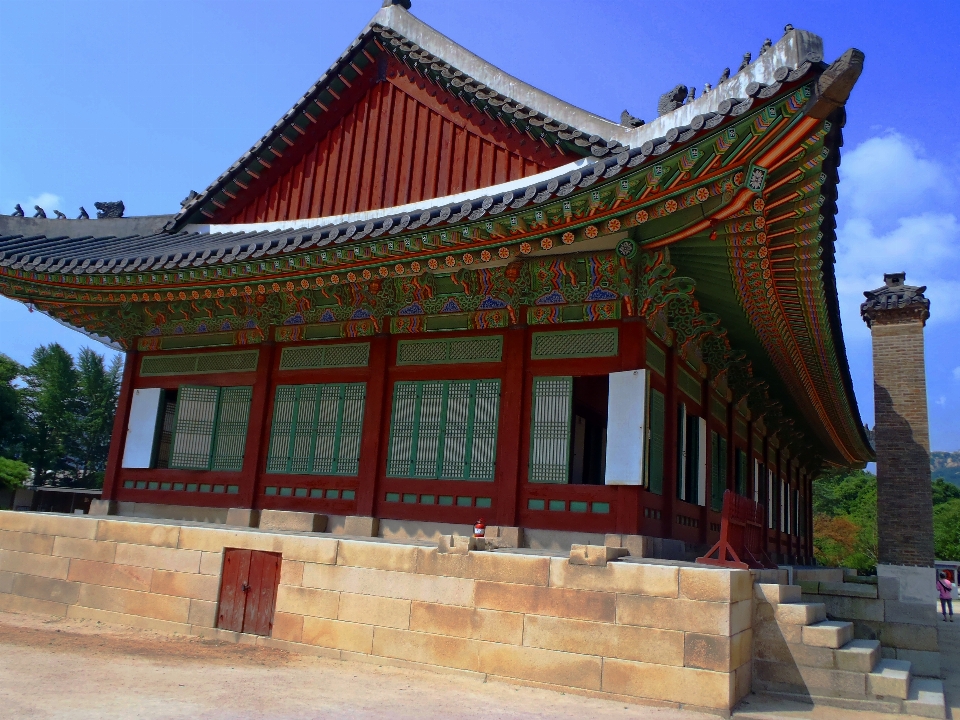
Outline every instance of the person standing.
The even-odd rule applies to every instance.
[[[940,603],[944,621],[947,621],[947,613],[949,608],[949,621],[953,623],[952,594],[952,583],[948,580],[945,572],[941,571],[938,578],[937,583],[939,594]]]

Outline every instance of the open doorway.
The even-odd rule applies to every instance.
[[[572,377],[572,415],[569,484],[603,485],[605,480],[605,466],[609,381],[609,375]]]

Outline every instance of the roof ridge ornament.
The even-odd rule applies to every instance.
[[[394,6],[399,6],[409,11],[411,7],[411,0],[383,0],[382,8],[388,8]]]
[[[25,215],[24,211],[19,203],[15,204],[14,212],[10,214],[15,217],[24,217]]]
[[[884,286],[875,290],[863,292],[866,300],[861,306],[861,315],[866,324],[872,328],[874,323],[883,324],[896,323],[918,319],[923,325],[929,317],[930,300],[923,296],[927,286],[905,286],[905,272],[884,273]]]

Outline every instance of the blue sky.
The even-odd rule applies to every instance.
[[[412,11],[424,21],[503,69],[568,101],[614,120],[625,107],[640,118],[654,118],[658,96],[680,82],[698,87],[715,82],[724,66],[736,67],[745,51],[756,53],[765,38],[778,39],[786,22],[823,35],[828,62],[852,45],[866,52],[865,70],[849,102],[840,184],[837,274],[848,353],[861,412],[866,422],[873,424],[871,345],[858,311],[863,290],[881,286],[883,272],[906,270],[909,283],[926,285],[933,304],[926,339],[932,449],[960,450],[960,95],[958,91],[960,5],[954,2],[696,3],[679,11],[677,3],[597,0],[414,0]],[[191,189],[202,190],[246,150],[285,112],[347,46],[380,6],[380,0],[188,1],[0,0],[0,213],[36,204],[75,217],[81,204],[92,212],[94,201],[123,199],[129,215],[173,213]],[[5,298],[0,298],[0,351],[26,363],[35,346],[55,340],[74,352],[91,341]]]

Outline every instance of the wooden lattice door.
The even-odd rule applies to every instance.
[[[272,630],[276,598],[280,575],[281,555],[277,553],[229,548],[225,548],[218,616],[218,628],[227,630],[269,636]]]

